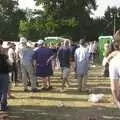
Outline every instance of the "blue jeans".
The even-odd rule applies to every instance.
[[[6,72],[6,74],[0,74],[0,101],[1,107],[3,105],[7,105],[7,94],[9,81],[9,76]]]

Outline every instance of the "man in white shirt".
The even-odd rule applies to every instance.
[[[89,57],[89,53],[87,47],[85,45],[85,41],[86,40],[82,39],[80,41],[80,47],[76,49],[75,54],[75,60],[76,70],[78,82],[78,90],[83,91],[85,90],[87,82],[88,73],[88,69]]]

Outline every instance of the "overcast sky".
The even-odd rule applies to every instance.
[[[96,13],[95,11],[95,16],[99,17],[97,16],[103,16],[104,14],[104,12],[107,8],[109,5],[110,7],[115,6],[120,7],[120,0],[96,0],[97,2],[98,7]],[[33,0],[19,0],[19,4],[20,8],[24,8],[22,9],[29,8],[34,9],[35,8],[35,4]]]

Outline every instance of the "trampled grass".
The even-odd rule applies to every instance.
[[[15,99],[9,99],[8,102],[9,106],[9,110],[8,111],[10,120],[89,120],[90,118],[94,118],[97,120],[120,120],[120,112],[115,106],[112,101],[111,94],[109,86],[109,79],[101,76],[101,67],[97,66],[98,67],[92,68],[90,69],[89,73],[88,86],[91,91],[90,93],[82,92],[78,92],[76,88],[77,86],[77,81],[74,77],[74,73],[72,72],[69,79],[71,84],[71,87],[66,89],[66,91],[62,93],[58,91],[61,87],[61,81],[59,77],[61,72],[57,71],[54,73],[54,77],[51,78],[53,89],[49,91],[42,91],[38,93],[34,93],[30,92],[27,93],[23,92],[23,86],[20,84],[16,87],[12,89],[12,93],[15,97]],[[92,93],[101,93],[105,94],[105,100],[99,103],[94,103],[88,102],[88,95]]]

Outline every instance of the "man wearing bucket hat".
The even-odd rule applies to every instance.
[[[30,79],[32,90],[32,92],[37,92],[38,90],[36,87],[36,79],[34,73],[33,63],[33,59],[32,58],[34,53],[33,49],[27,46],[27,42],[26,38],[22,37],[21,39],[20,37],[20,43],[19,47],[20,45],[18,52],[18,53],[20,60],[22,75],[22,79],[24,83],[24,91],[26,92],[28,91],[27,84],[28,79]]]

